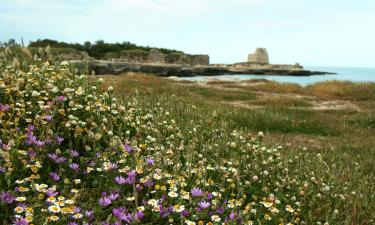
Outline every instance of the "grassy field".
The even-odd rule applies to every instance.
[[[150,75],[140,74],[111,75],[90,77],[80,74],[67,62],[55,61],[47,48],[32,56],[28,49],[7,49],[0,51],[0,223],[21,225],[38,224],[101,224],[110,225],[133,224],[186,224],[190,225],[247,224],[267,225],[280,224],[374,224],[375,215],[374,174],[374,84],[356,84],[340,82],[328,82],[305,87],[259,80],[236,82],[215,81],[206,83],[179,82]]]
[[[367,83],[359,84],[355,83],[334,81],[321,83],[304,87],[293,84],[283,84],[262,80],[251,80],[240,83],[234,82],[213,81],[203,84],[199,84],[192,82],[180,82],[143,74],[130,74],[119,76],[102,76],[105,80],[104,84],[114,86],[118,95],[125,99],[135,99],[145,108],[161,107],[168,111],[183,129],[191,129],[191,120],[200,127],[219,127],[225,130],[228,134],[234,129],[255,134],[259,131],[265,132],[264,143],[274,146],[281,145],[287,147],[286,154],[294,155],[301,151],[311,154],[321,154],[331,173],[342,187],[353,190],[353,196],[357,193],[365,193],[366,197],[362,198],[339,214],[346,219],[346,224],[370,224],[374,221],[375,213],[375,184],[373,171],[375,164],[375,84]],[[302,170],[309,170],[312,165],[306,165]]]

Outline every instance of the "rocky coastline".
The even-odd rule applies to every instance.
[[[133,72],[152,73],[164,77],[174,76],[181,77],[206,76],[227,75],[242,74],[265,75],[278,75],[301,76],[324,75],[333,73],[321,71],[314,71],[306,70],[297,65],[273,65],[275,64],[261,65],[234,64],[226,65],[222,64],[218,65],[190,65],[176,64],[154,63],[141,63],[121,61],[90,60],[89,60],[70,61],[81,71],[85,70],[92,71],[97,75],[114,74],[115,75],[128,72]]]
[[[270,64],[268,52],[265,48],[257,48],[255,52],[248,55],[247,62],[243,62],[231,64],[209,64],[209,55],[203,55],[173,54],[166,55],[157,50],[153,50],[140,58],[132,51],[133,55],[129,55],[129,52],[123,53],[122,57],[100,60],[89,58],[71,61],[80,70],[88,69],[87,73],[93,71],[96,75],[115,74],[119,74],[129,72],[135,72],[150,73],[165,77],[173,76],[180,77],[209,76],[243,74],[260,75],[277,75],[300,76],[306,76],[332,74],[327,72],[305,70],[299,63],[293,64]]]

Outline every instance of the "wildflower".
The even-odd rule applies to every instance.
[[[76,150],[72,149],[69,151],[69,152],[72,158],[73,157],[78,157],[79,155],[79,154]]]
[[[112,203],[111,199],[110,199],[106,197],[103,197],[99,199],[99,204],[102,206],[107,206],[111,204]]]
[[[199,188],[193,188],[191,191],[192,196],[194,197],[198,197],[203,196],[203,191]]]
[[[79,213],[77,213],[73,215],[74,220],[75,219],[79,219],[83,217],[83,215]]]
[[[59,217],[55,215],[52,216],[51,217],[50,215],[49,220],[54,221],[58,221],[59,219]]]
[[[78,225],[78,223],[76,222],[68,222],[67,225]]]
[[[10,193],[8,192],[2,192],[0,196],[0,200],[5,203],[9,204],[13,203],[16,198]]]
[[[291,213],[295,212],[294,211],[294,209],[289,205],[287,205],[285,209],[287,209],[285,210]]]
[[[126,144],[125,143],[124,148],[126,151],[127,152],[130,154],[131,153],[134,151],[132,147],[130,145]]]
[[[266,208],[270,208],[273,204],[274,203],[268,202],[261,202]]]
[[[64,141],[64,138],[60,136],[56,136],[56,140],[59,145]]]
[[[141,211],[137,211],[134,217],[135,217],[136,220],[142,220],[144,216],[144,213]]]
[[[113,192],[108,196],[111,201],[115,201],[116,200],[120,197],[119,193]]]
[[[154,165],[154,159],[150,157],[147,157],[146,160],[147,165],[152,166]]]
[[[28,225],[29,223],[25,220],[27,219],[20,217],[22,218],[15,218],[15,220],[13,222],[14,225]]]
[[[57,157],[55,161],[56,163],[61,164],[65,162],[66,160],[66,158],[64,157]]]
[[[188,220],[187,220],[184,222],[188,225],[196,225],[196,223],[192,221]]]
[[[51,115],[47,115],[43,118],[47,121],[50,122],[52,120],[52,116]]]
[[[9,110],[10,108],[11,107],[7,104],[4,105],[0,104],[0,111],[4,111],[4,112]]]
[[[20,206],[18,206],[13,210],[17,213],[23,213],[24,212],[24,208]]]
[[[221,220],[221,218],[217,215],[212,215],[211,218],[212,221],[215,222],[220,222]]]
[[[201,209],[205,209],[209,207],[211,204],[210,202],[202,201],[201,200],[198,204]]]
[[[271,218],[269,214],[265,214],[264,216],[264,220],[265,219],[269,221],[271,220]]]
[[[174,198],[178,197],[178,194],[175,192],[172,191],[168,193],[168,196],[172,197],[170,198]]]
[[[58,96],[57,99],[57,101],[62,102],[64,102],[66,100],[64,96]]]
[[[115,176],[115,182],[120,185],[125,184],[126,183],[126,179],[125,178],[121,176],[117,176],[116,178]]]
[[[76,163],[71,163],[69,166],[73,171],[78,172],[79,170],[79,165]]]
[[[54,172],[50,172],[49,175],[49,176],[52,180],[56,182],[60,180],[60,178],[58,174]]]
[[[26,201],[26,197],[20,196],[21,197],[17,197],[15,200],[18,202],[22,202]]]
[[[58,213],[62,210],[61,209],[58,205],[52,205],[48,207],[48,210],[53,213]]]

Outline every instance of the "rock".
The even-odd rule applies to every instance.
[[[165,63],[165,58],[164,54],[159,51],[155,49],[152,49],[149,54],[148,56],[148,60],[149,60],[154,63]]]
[[[194,55],[193,54],[192,59],[191,65],[209,65],[209,56],[207,55]]]
[[[258,64],[269,64],[269,57],[266,49],[264,48],[257,48],[255,53],[253,54],[249,54],[248,57],[248,61],[249,63]]]
[[[91,71],[95,71],[95,74],[99,75],[108,74],[119,74],[129,72],[134,72],[153,73],[165,77],[173,76],[184,77],[196,76],[198,75],[209,76],[239,74],[268,75],[281,75],[304,76],[318,75],[331,74],[326,72],[312,71],[300,69],[296,69],[291,66],[288,67],[283,65],[275,67],[271,66],[264,66],[263,68],[249,67],[239,67],[223,65],[223,66],[188,65],[168,64],[137,63],[111,61],[95,60],[90,60],[88,61],[78,61],[72,62],[78,70],[83,71],[87,68]]]

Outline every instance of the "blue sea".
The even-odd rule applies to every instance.
[[[294,76],[282,75],[284,76],[276,75],[251,75],[253,74],[245,75],[244,74],[238,75],[223,75],[207,77],[208,76],[185,77],[181,77],[180,79],[196,81],[202,81],[207,79],[232,80],[253,79],[251,78],[260,79],[266,79],[286,83],[296,83],[302,85],[307,85],[319,82],[332,80],[336,80],[358,82],[375,82],[375,68],[366,68],[344,67],[326,67],[308,66],[303,67],[308,70],[316,71],[320,71],[331,72],[336,73],[336,75],[325,75],[303,76]]]

